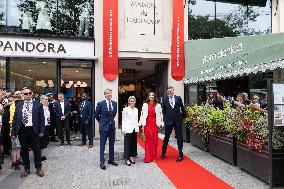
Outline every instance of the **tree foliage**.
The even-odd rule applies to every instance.
[[[251,35],[253,34],[264,33],[260,31],[255,31],[255,29],[249,26],[249,22],[255,22],[260,15],[258,8],[250,6],[245,6],[239,5],[236,11],[231,12],[222,19],[219,18],[213,19],[208,15],[204,16],[197,15],[193,15],[191,9],[189,9],[189,39],[208,39],[216,37],[217,38],[228,37],[232,37],[242,35]],[[196,0],[188,0],[189,5],[193,7],[196,3]],[[267,33],[269,30],[263,31]]]

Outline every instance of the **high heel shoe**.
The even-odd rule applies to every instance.
[[[129,158],[129,161],[133,164],[135,164],[135,161],[133,159]]]
[[[131,166],[131,161],[128,159],[125,160],[126,165]]]

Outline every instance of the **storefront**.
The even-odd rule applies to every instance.
[[[262,97],[267,93],[266,79],[281,78],[281,71],[279,76],[279,71],[284,68],[284,63],[283,46],[284,48],[283,34],[266,34],[268,35],[238,37],[218,39],[199,40],[186,42],[185,49],[186,64],[185,83],[187,86],[187,103],[191,104],[204,102],[209,93],[214,92],[224,93],[227,96],[236,97],[237,92],[246,92],[251,96],[256,94]],[[191,96],[194,96],[191,100]]]
[[[38,94],[44,94],[51,93],[56,94],[60,91],[65,93],[66,97],[80,96],[83,92],[87,92],[90,94],[95,94],[92,90],[92,80],[95,66],[94,45],[93,40],[78,40],[31,37],[10,36],[6,35],[0,37],[1,65],[1,87],[13,91],[20,90],[25,86],[29,86]],[[85,49],[84,51],[80,51],[77,49]]]

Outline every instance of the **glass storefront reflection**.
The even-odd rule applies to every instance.
[[[18,33],[39,34],[45,34],[61,36],[93,37],[94,28],[94,12],[93,7],[94,5],[92,0],[68,1],[70,0],[11,0],[7,1],[5,0],[0,0],[0,32]],[[3,18],[7,18],[6,22]]]
[[[6,88],[6,59],[4,59],[0,58],[0,86],[1,90],[2,88]]]
[[[257,6],[250,6],[242,4],[236,4],[225,2],[212,1],[204,0],[198,0],[189,2],[193,2],[189,6],[189,39],[206,39],[215,38],[230,37],[246,35],[262,34],[271,33],[271,4],[268,0],[265,7]]]
[[[4,32],[6,23],[5,16],[6,18],[6,1],[2,0],[0,0],[0,32]]]
[[[40,94],[54,93],[56,85],[56,60],[33,59],[18,59],[14,58],[10,60],[10,87],[12,92],[19,90],[26,86],[31,87],[35,93]]]

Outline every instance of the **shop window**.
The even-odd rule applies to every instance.
[[[33,34],[39,34],[60,36],[79,37],[93,37],[94,31],[94,11],[93,7],[94,5],[92,0],[82,0],[78,1],[62,0],[11,0],[7,1],[3,0],[0,0],[0,32],[18,33]]]
[[[7,28],[8,32],[13,33],[24,33],[47,34],[55,34],[56,30],[55,28],[56,24],[56,0],[48,0],[50,1],[43,0],[39,1],[33,0],[8,0],[7,3]]]
[[[259,6],[245,5],[241,3],[229,3],[225,1],[221,2],[212,0],[197,0],[195,1],[190,1],[191,3],[189,6],[189,39],[203,39],[218,38],[240,36],[245,35],[264,34],[271,33],[271,5],[270,1],[267,1],[266,6],[262,7],[265,3],[258,4]]]
[[[0,87],[1,89],[6,88],[6,59],[2,58],[0,58]]]
[[[69,1],[71,0],[58,0],[58,35],[69,36],[88,37],[92,37],[94,32],[94,19],[93,0]]]
[[[273,72],[268,72],[270,73],[265,73],[253,75],[249,76],[250,94],[251,99],[254,95],[258,95],[261,99],[263,99],[267,93],[267,80],[269,79],[273,79]]]
[[[215,7],[214,2],[209,1],[205,0],[197,0],[195,1],[191,1],[190,0],[191,4],[189,4],[189,39],[209,39],[214,37],[214,17],[215,17],[214,13]]]
[[[10,88],[12,92],[17,91],[15,90],[20,90],[24,87],[30,87],[35,93],[40,94],[54,93],[54,92],[56,88],[56,60],[34,59],[18,59],[14,58],[10,60]]]
[[[5,31],[6,19],[5,21],[6,15],[6,1],[2,0],[0,0],[0,32],[4,32]]]

